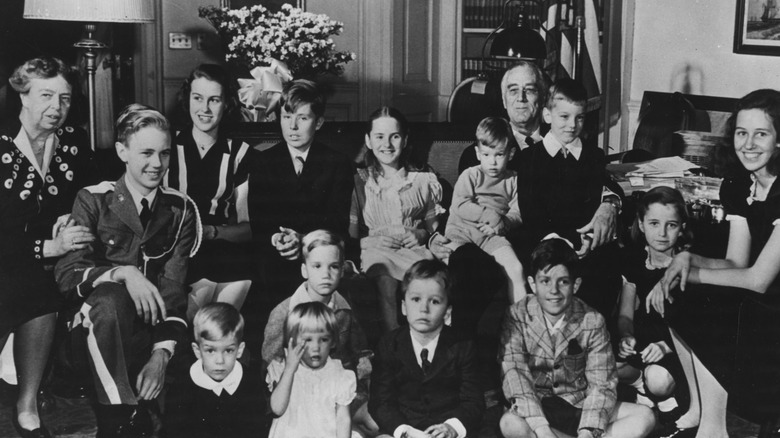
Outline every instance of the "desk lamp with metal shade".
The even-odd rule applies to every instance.
[[[96,150],[96,100],[95,73],[97,69],[97,57],[98,51],[109,47],[93,37],[97,22],[126,23],[146,23],[154,21],[154,7],[153,0],[25,0],[23,17],[29,19],[36,19],[85,22],[86,37],[75,43],[74,47],[84,50],[85,58],[85,69],[87,73],[89,101],[89,132],[91,149]]]

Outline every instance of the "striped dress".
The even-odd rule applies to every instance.
[[[248,191],[248,168],[251,148],[247,143],[230,139],[220,134],[216,142],[202,158],[190,129],[178,132],[172,146],[169,169],[166,175],[165,185],[185,193],[193,199],[199,210],[203,225],[225,225],[249,221],[247,201]],[[191,262],[188,281],[193,282],[203,278],[218,282],[242,280],[250,278],[250,256],[248,244],[239,244],[219,240],[204,242],[199,252]]]
[[[400,170],[390,178],[373,177],[364,169],[360,169],[357,174],[350,216],[351,223],[361,225],[361,237],[370,236],[400,236],[409,231],[425,227],[425,221],[440,215],[445,211],[440,205],[443,194],[442,188],[433,172],[423,172]],[[408,268],[416,261],[433,258],[432,253],[422,245],[412,248],[391,249],[381,248],[368,248],[361,252],[361,268],[365,273],[375,265],[381,265],[381,272],[400,280]]]

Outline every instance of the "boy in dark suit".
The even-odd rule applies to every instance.
[[[284,141],[258,154],[250,171],[249,200],[250,221],[255,249],[267,294],[272,294],[270,305],[276,305],[298,287],[300,260],[301,236],[317,229],[325,229],[343,236],[348,232],[351,195],[353,188],[353,166],[347,157],[314,140],[314,135],[324,122],[325,97],[314,82],[306,80],[294,80],[285,85],[280,102],[281,109],[280,122]]]
[[[116,151],[126,167],[125,175],[116,182],[106,182],[83,189],[78,193],[71,216],[79,225],[86,226],[97,238],[84,249],[70,252],[58,262],[54,271],[61,291],[81,306],[72,323],[75,333],[85,337],[98,400],[96,409],[99,437],[144,436],[152,431],[148,412],[138,407],[139,401],[155,399],[163,388],[165,373],[176,345],[184,346],[187,339],[185,316],[187,301],[186,277],[189,258],[197,251],[200,230],[196,207],[182,193],[159,187],[168,166],[171,140],[168,121],[157,110],[134,103],[123,110],[116,123]]]
[[[446,265],[436,260],[421,260],[413,265],[406,273],[402,284],[404,292],[402,310],[410,326],[399,328],[387,334],[380,342],[377,348],[369,408],[370,413],[379,425],[381,432],[397,438],[410,437],[462,438],[466,436],[477,436],[484,409],[483,395],[479,387],[473,343],[460,338],[444,322],[450,316],[449,293],[450,284]]]
[[[542,241],[532,254],[528,281],[534,293],[508,308],[503,324],[499,357],[503,372],[503,393],[512,405],[500,420],[500,428],[505,438],[523,437],[554,438],[575,436],[579,438],[622,437],[644,437],[652,431],[655,421],[652,411],[644,406],[616,401],[617,372],[604,317],[574,296],[582,282],[577,273],[578,256],[564,239],[555,238]]]

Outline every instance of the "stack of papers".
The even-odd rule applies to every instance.
[[[646,162],[635,164],[636,168],[626,173],[626,177],[672,178],[680,178],[691,174],[689,170],[699,168],[699,166],[680,157],[674,156],[672,157],[666,157],[653,160]]]

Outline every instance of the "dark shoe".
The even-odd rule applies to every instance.
[[[128,437],[145,437],[152,436],[154,429],[154,425],[150,413],[145,407],[137,406],[131,415],[126,427],[125,431]]]
[[[18,421],[17,415],[14,408],[13,417],[13,424],[18,434],[23,438],[52,438],[45,426],[41,421],[40,427],[33,430],[23,429]]]

